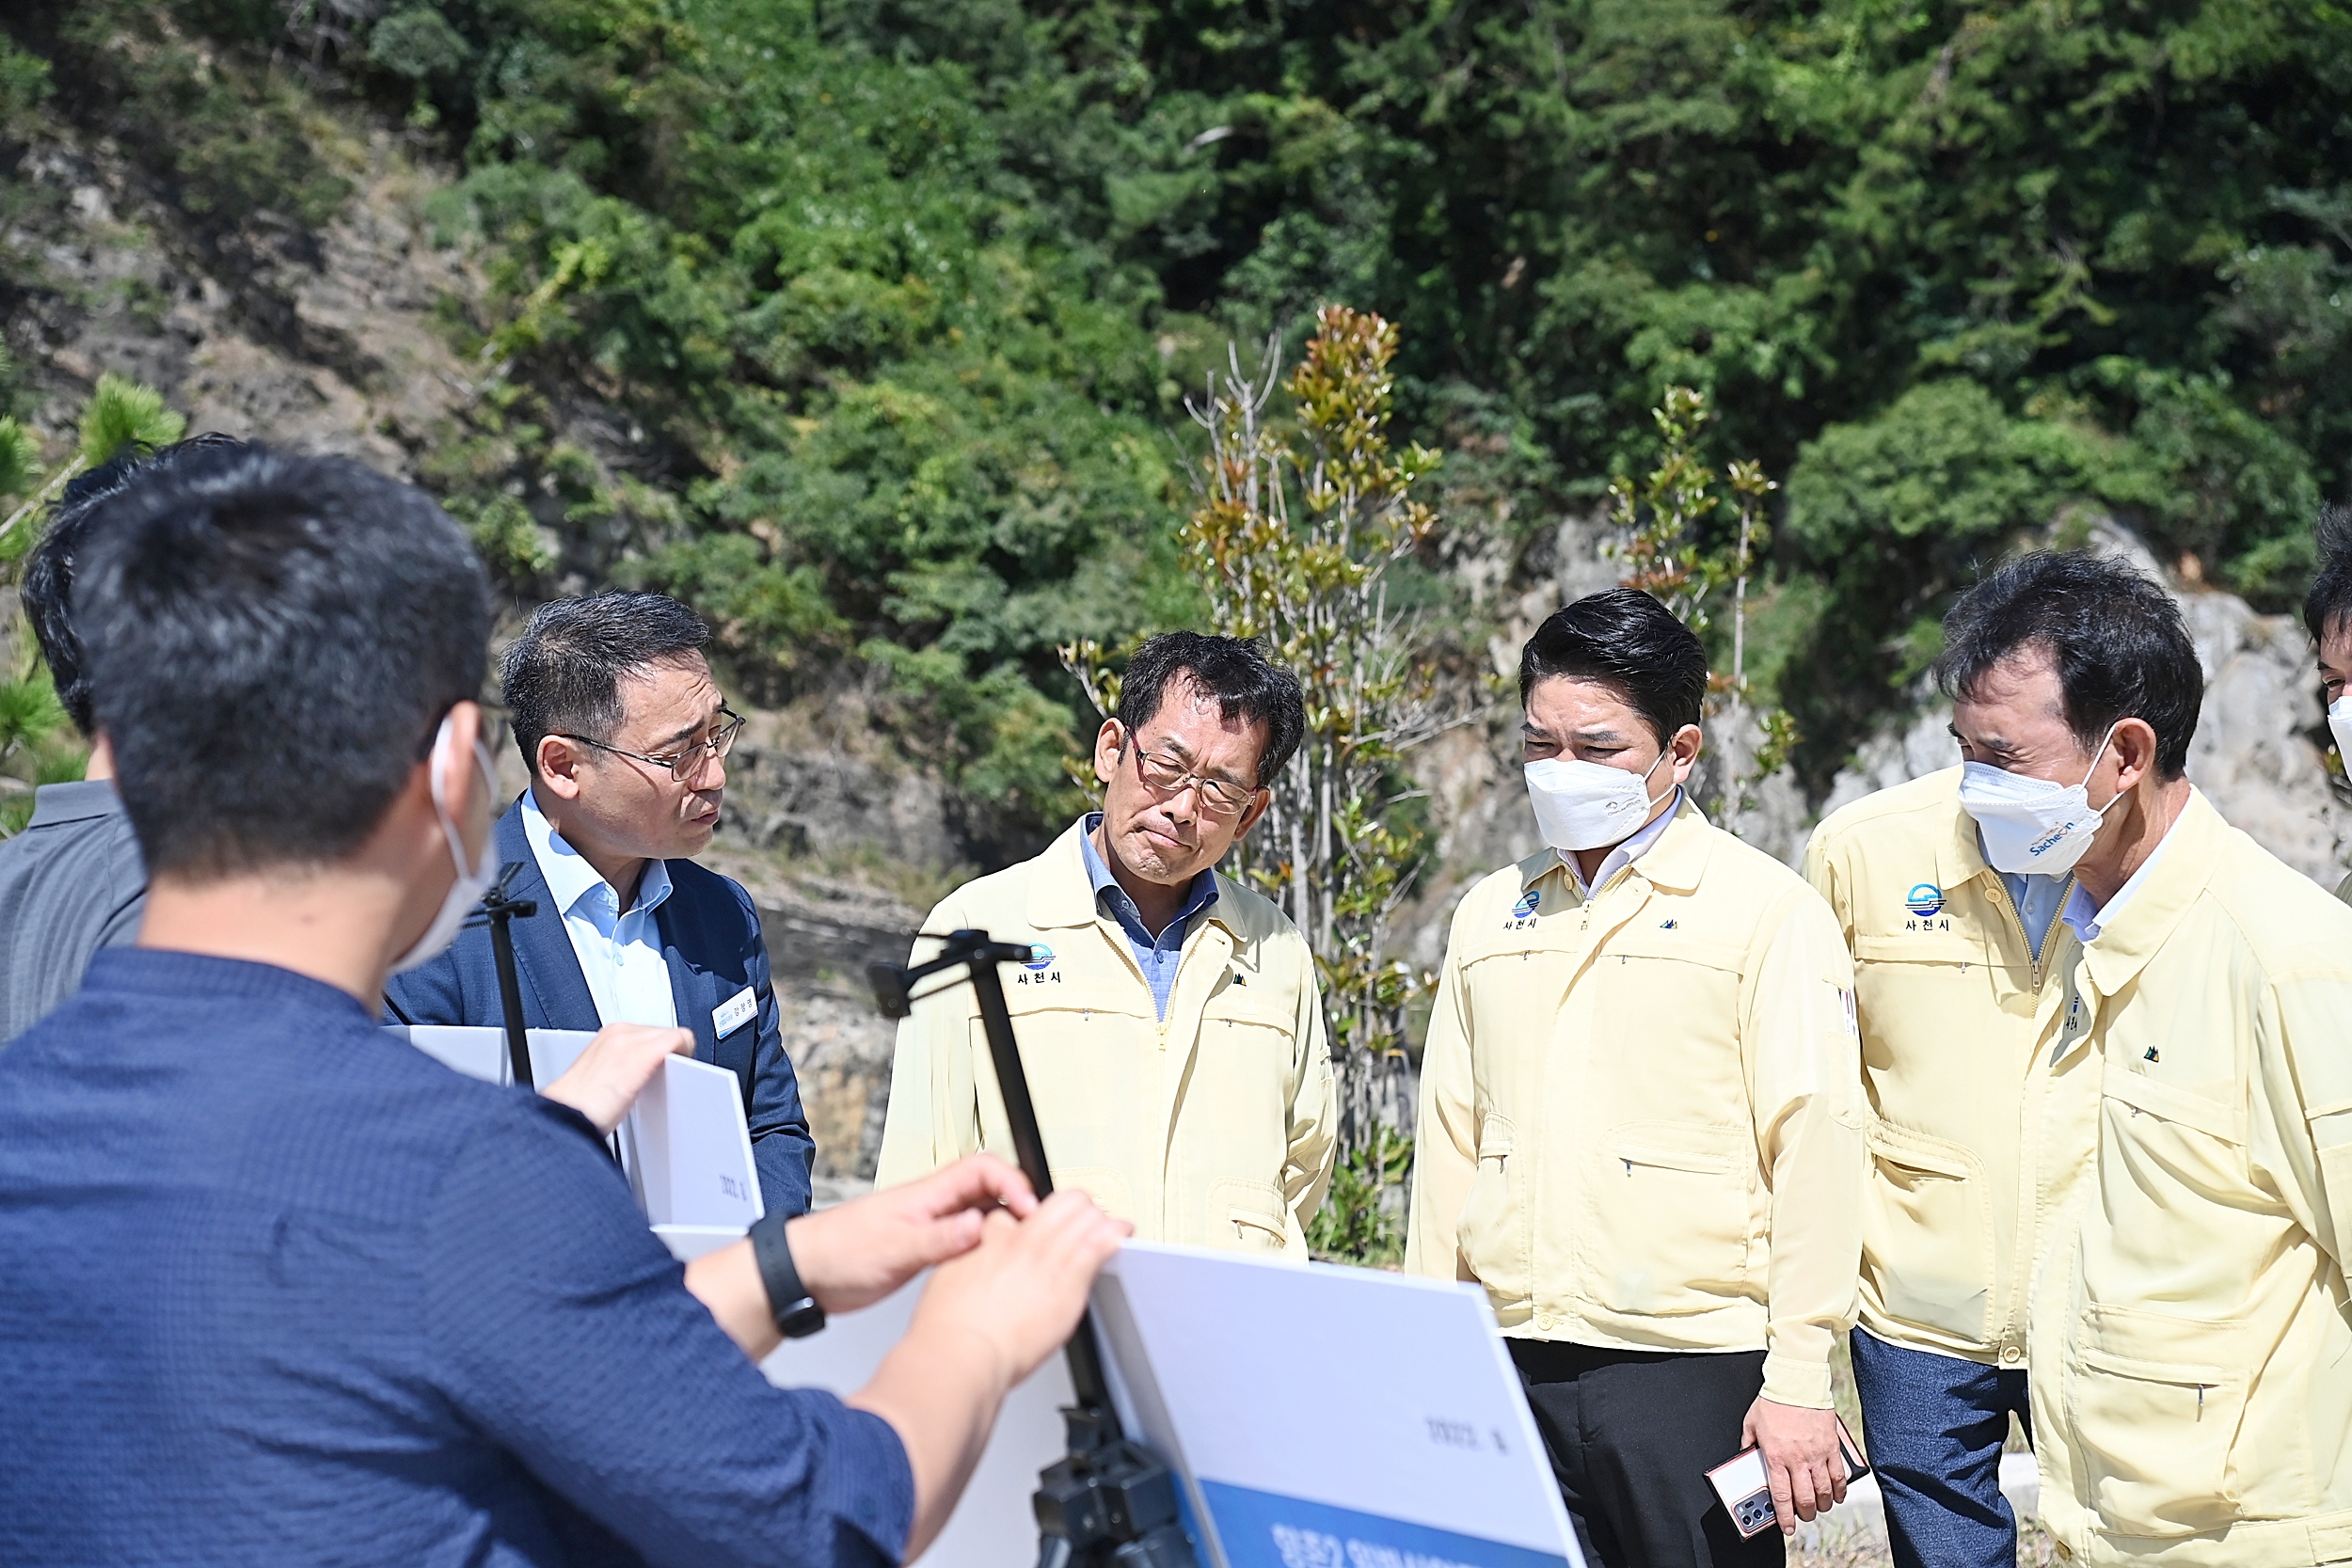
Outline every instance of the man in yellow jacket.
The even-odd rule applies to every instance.
[[[1866,1200],[1858,1325],[1851,1339],[1853,1370],[1897,1568],[2014,1568],[2017,1523],[1998,1482],[2011,1413],[2029,1419],[2026,1363],[2029,1285],[2045,1218],[2061,1209],[2088,1164],[2098,1086],[2081,1053],[2055,1052],[2067,1022],[2078,942],[2058,914],[2074,886],[2071,872],[1996,870],[1962,796],[1959,766],[1868,797],[1825,818],[1806,845],[1805,876],[1834,910],[1853,958],[1871,1167]],[[2178,617],[2159,594],[2150,613]]]
[[[1274,904],[1212,869],[1269,806],[1268,782],[1288,763],[1305,730],[1298,682],[1242,640],[1171,632],[1146,641],[1126,670],[1117,715],[1100,727],[1094,760],[1104,801],[1036,858],[961,887],[929,915],[925,933],[977,927],[1040,950],[1035,962],[1006,977],[1006,990],[1056,1186],[1080,1187],[1144,1239],[1306,1258],[1305,1229],[1328,1184],[1335,1151],[1336,1104],[1314,964],[1304,938]],[[983,1147],[1011,1159],[1010,1133],[968,984],[920,996],[899,1033],[877,1180],[883,1187],[914,1179]]]
[[[2030,1305],[2030,1393],[2044,1518],[2070,1560],[2094,1563],[2303,1565],[2352,1560],[2352,1334],[2344,1268],[2352,1223],[2352,912],[2226,824],[2184,774],[2203,686],[2193,645],[2158,588],[2116,562],[2042,553],[2003,566],[1972,590],[1949,616],[1939,673],[1969,767],[1961,790],[1995,866],[2057,863],[2075,879],[2062,916],[2082,943],[2055,1069],[2096,1082],[2090,1166],[2063,1212],[2047,1224]]]
[[[1851,1320],[1861,1236],[1862,1138],[1849,958],[1830,911],[1793,872],[1711,826],[1681,792],[1699,752],[1707,659],[1697,640],[1647,594],[1622,588],[1580,600],[1548,619],[1522,651],[1520,677],[1530,797],[1549,848],[1476,884],[1456,911],[1425,1052],[1406,1268],[1483,1284],[1518,1367],[1588,1560],[1612,1567],[1781,1562],[1781,1532],[1741,1541],[1704,1475],[1750,1442],[1761,1446],[1784,1531],[1843,1497],[1828,1370],[1833,1343]]]
[[[2305,603],[2305,626],[2318,646],[2317,666],[2327,707],[2327,721],[2342,765],[2352,771],[2352,509],[2330,504],[2323,510],[2315,525],[2315,547],[2321,563]],[[2352,904],[2352,876],[2348,876],[2337,886],[2337,898]]]

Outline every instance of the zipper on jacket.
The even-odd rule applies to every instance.
[[[2002,895],[2002,903],[2022,941],[2028,946],[2030,958],[2031,989],[2038,993],[2047,970],[2047,961],[2056,940],[2056,932],[2063,923],[2063,911],[2075,887],[2075,879],[2071,873],[2061,890],[2058,912],[2054,913],[2037,950],[2033,946],[2033,939],[2025,927],[2021,911],[2003,877],[1996,870],[1994,874]]]

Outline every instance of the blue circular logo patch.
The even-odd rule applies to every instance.
[[[1927,919],[1940,912],[1945,901],[1943,890],[1931,883],[1923,882],[1913,887],[1905,898],[1906,906],[1915,916]]]
[[[1531,889],[1525,893],[1513,908],[1512,912],[1514,918],[1524,918],[1534,913],[1539,907],[1541,895],[1539,889]]]
[[[1050,967],[1055,959],[1054,952],[1048,945],[1038,943],[1031,946],[1032,957],[1025,966],[1030,971],[1041,972]]]

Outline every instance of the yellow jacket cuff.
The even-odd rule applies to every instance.
[[[1779,1353],[1767,1353],[1761,1396],[1777,1403],[1807,1408],[1825,1409],[1832,1407],[1830,1370],[1826,1362],[1805,1360]]]

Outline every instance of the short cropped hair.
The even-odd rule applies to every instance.
[[[1518,673],[1522,709],[1539,682],[1555,676],[1590,680],[1613,689],[1645,720],[1663,748],[1680,728],[1700,722],[1708,677],[1707,656],[1697,637],[1649,593],[1622,586],[1585,596],[1558,610],[1542,623],[1523,647]]]
[[[90,696],[72,599],[76,560],[83,554],[104,504],[134,482],[178,464],[248,451],[250,444],[221,434],[207,433],[148,453],[125,453],[69,480],[51,510],[42,535],[26,558],[20,587],[21,598],[63,708],[77,730],[87,738],[95,733]]]
[[[2306,627],[2315,642],[2322,642],[2352,618],[2352,509],[2332,503],[2322,508],[2315,524],[2314,540],[2320,565],[2304,606]]]
[[[359,848],[431,751],[438,724],[455,703],[480,696],[489,623],[487,579],[463,531],[422,493],[342,458],[287,456],[254,447],[215,460],[173,465],[120,491],[90,540],[73,593],[96,719],[114,745],[118,785],[151,873],[206,880],[278,866],[334,863]]]
[[[1158,713],[1171,682],[1183,681],[1204,695],[1217,699],[1222,718],[1265,726],[1266,739],[1256,759],[1255,784],[1266,788],[1292,758],[1304,736],[1305,722],[1300,682],[1293,673],[1271,662],[1254,641],[1177,630],[1151,637],[1134,653],[1123,674],[1115,717],[1131,734],[1140,730]]]
[[[1947,697],[1963,697],[1995,666],[2020,653],[2046,653],[2058,674],[2066,723],[2083,751],[2094,750],[2118,720],[2137,716],[2156,734],[2158,775],[2167,782],[2182,777],[2200,714],[2204,677],[2177,604],[2161,586],[2124,562],[2082,551],[2039,551],[2002,564],[1961,596],[1944,621],[1945,647],[1934,668],[1937,683]]]
[[[535,778],[540,739],[552,733],[574,734],[606,741],[627,720],[619,683],[631,672],[703,651],[712,640],[708,625],[679,601],[658,594],[613,591],[579,598],[550,601],[541,606],[501,658],[501,684],[516,743]]]

